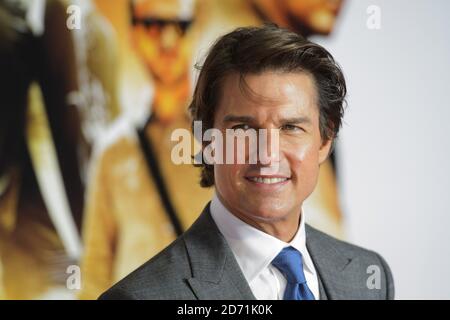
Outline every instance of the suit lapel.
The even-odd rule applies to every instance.
[[[199,299],[226,299],[230,300],[243,299],[253,300],[255,299],[242,272],[233,255],[226,241],[218,229],[210,214],[209,202],[198,219],[184,236],[184,240],[189,258],[191,267],[192,277],[186,279],[195,295]]]
[[[183,235],[191,268],[191,277],[186,280],[196,297],[202,300],[236,300],[240,299],[247,300],[256,300],[248,284],[225,239],[218,229],[210,214],[209,202],[200,216],[190,229]],[[353,276],[358,265],[357,259],[348,252],[342,252],[338,247],[335,240],[306,224],[306,244],[318,274],[320,299],[351,299],[358,295],[355,289]]]
[[[318,274],[319,280],[319,286],[321,293],[321,299],[350,299],[355,294],[354,289],[351,285],[353,281],[351,269],[355,266],[355,258],[347,253],[341,252],[335,245],[335,241],[333,241],[326,235],[306,224],[306,244]]]
[[[327,300],[329,299],[327,295],[326,291],[323,285],[322,279],[321,279],[320,275],[317,275],[318,279],[319,287],[319,299],[322,300]]]

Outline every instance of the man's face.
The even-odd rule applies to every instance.
[[[249,90],[242,91],[239,85],[239,76],[235,74],[227,77],[222,86],[222,96],[215,115],[214,126],[225,134],[225,129],[268,129],[279,129],[279,152],[276,158],[272,153],[272,161],[268,164],[249,164],[247,149],[245,164],[215,164],[214,169],[216,190],[219,197],[227,208],[244,221],[265,222],[284,220],[298,216],[303,202],[312,192],[316,186],[320,165],[326,158],[330,149],[331,141],[322,142],[319,127],[319,109],[317,103],[315,82],[312,77],[305,73],[280,73],[266,72],[258,75],[246,75],[245,80]],[[279,168],[268,175],[261,173],[261,168]],[[267,181],[259,178],[277,177],[282,179]],[[224,139],[224,144],[231,142]],[[272,148],[265,146],[269,152]]]
[[[312,34],[322,34],[326,35],[330,33],[334,27],[335,21],[343,2],[342,0],[250,0],[271,21],[301,33],[306,31],[301,29],[297,30],[299,24],[304,25]],[[310,34],[303,34],[307,36]]]
[[[178,0],[135,0],[132,13],[135,21],[132,32],[135,45],[138,53],[146,64],[152,74],[164,83],[172,83],[176,81],[187,72],[190,55],[190,39],[186,33],[189,26],[192,20],[192,16],[183,14],[183,8]]]
[[[342,4],[342,0],[283,0],[285,6],[289,13],[301,21],[310,28],[313,32],[321,34],[328,34],[332,31],[337,15]]]

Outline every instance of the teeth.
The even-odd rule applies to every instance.
[[[287,180],[287,178],[271,178],[253,177],[249,177],[249,180],[260,183],[268,184],[272,184],[282,182]]]

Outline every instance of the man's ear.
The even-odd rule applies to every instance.
[[[322,144],[319,150],[319,165],[323,163],[327,158],[330,153],[333,142],[333,141],[332,137],[331,139],[327,139],[322,141]]]

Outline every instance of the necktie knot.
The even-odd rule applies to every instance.
[[[285,277],[287,282],[284,294],[284,300],[316,300],[313,294],[309,289],[303,270],[302,254],[299,251],[292,247],[287,247],[282,250],[272,262],[272,265],[276,267]]]
[[[287,282],[300,284],[307,283],[304,275],[303,268],[302,256],[299,251],[292,247],[286,247],[280,252],[272,262],[272,263],[286,278]]]

